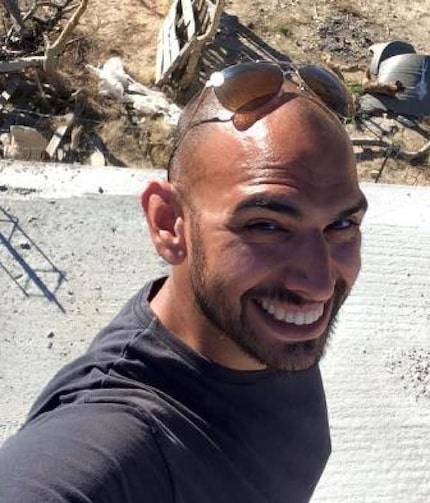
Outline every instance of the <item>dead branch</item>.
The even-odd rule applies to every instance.
[[[13,23],[17,31],[20,32],[24,29],[24,21],[20,9],[16,0],[2,0],[3,5],[4,4],[5,8],[11,17]]]
[[[45,56],[46,60],[43,64],[43,68],[48,74],[54,71],[57,64],[58,57],[64,49],[68,38],[69,38],[79,22],[86,9],[88,4],[88,0],[81,0],[81,2],[77,9],[69,20],[57,39],[52,45],[48,45],[45,52]]]
[[[381,94],[389,96],[393,96],[397,93],[405,90],[405,88],[401,81],[391,82],[387,82],[383,83],[373,79],[370,73],[369,69],[367,69],[362,80],[362,86],[364,91],[373,94]]]
[[[416,151],[411,151],[405,150],[400,147],[396,150],[396,156],[404,160],[408,161],[417,160],[423,158],[426,154],[430,153],[430,141],[429,141]],[[351,141],[354,146],[368,147],[375,146],[375,147],[392,148],[393,143],[382,139],[356,138],[352,137]]]
[[[332,55],[327,53],[323,53],[321,57],[321,61],[330,69],[336,73],[342,75],[343,72],[348,73],[352,73],[366,70],[365,69],[366,65],[362,63],[348,65],[340,63],[333,61]]]
[[[45,60],[45,56],[34,56],[32,57],[25,57],[18,59],[20,60],[1,62],[0,65],[0,73],[10,73],[22,71],[28,68],[33,67],[37,67],[43,65]]]
[[[368,93],[373,94],[382,94],[388,96],[394,96],[396,93],[404,91],[405,87],[400,81],[392,82],[382,83],[378,81],[372,81],[363,83],[363,90]]]
[[[88,4],[88,0],[81,0],[80,4],[58,37],[53,44],[47,42],[44,56],[39,56],[25,57],[14,61],[4,62],[0,62],[0,74],[21,71],[31,67],[41,67],[48,76],[48,78],[54,75],[58,62],[58,57],[64,50],[68,39],[75,28],[86,9]]]

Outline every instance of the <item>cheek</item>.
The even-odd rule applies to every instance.
[[[222,243],[213,242],[207,249],[207,267],[210,274],[218,277],[228,283],[230,291],[242,293],[247,290],[254,287],[274,269],[274,265],[280,261],[275,259],[276,254],[273,250],[273,247],[257,247],[248,245],[238,240],[233,239]]]
[[[332,259],[339,274],[346,282],[349,287],[352,287],[357,277],[361,267],[361,241],[360,237],[358,237],[346,243],[336,245],[332,253]]]

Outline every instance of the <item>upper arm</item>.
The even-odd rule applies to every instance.
[[[168,471],[162,455],[150,429],[133,408],[119,404],[99,403],[81,403],[66,405],[38,417],[5,443],[0,450],[0,502],[5,503],[26,503],[38,501],[48,503],[118,503],[155,503],[172,501],[172,490]]]

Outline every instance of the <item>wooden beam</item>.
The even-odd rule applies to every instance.
[[[194,15],[193,8],[191,0],[181,0],[183,16],[184,18],[184,23],[187,29],[187,33],[188,41],[192,40],[196,32],[195,20]]]
[[[51,159],[55,156],[55,154],[63,139],[69,129],[72,125],[75,119],[74,113],[70,113],[65,116],[65,123],[57,128],[50,140],[48,145],[46,148],[47,153]]]

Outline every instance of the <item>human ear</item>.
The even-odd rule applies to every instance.
[[[186,255],[185,250],[185,244],[183,228],[183,212],[175,190],[169,182],[160,182],[154,181],[149,183],[141,196],[141,201],[142,207],[145,213],[152,240],[159,255],[165,260],[172,265],[178,265],[184,261]]]

